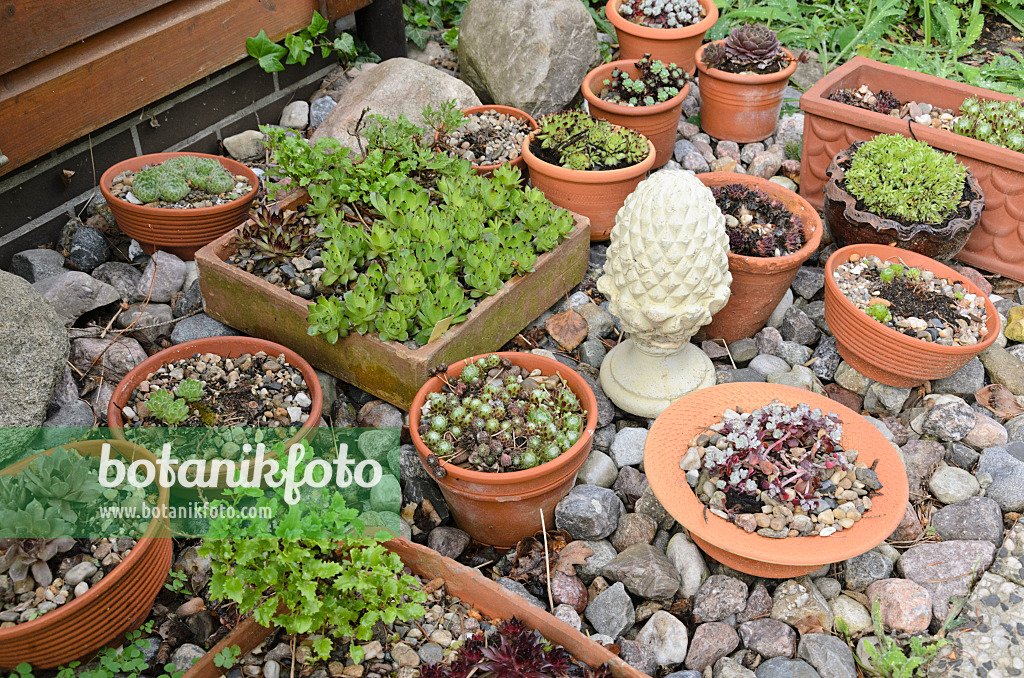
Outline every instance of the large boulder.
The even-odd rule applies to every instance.
[[[87,312],[120,300],[120,295],[115,288],[94,278],[83,272],[77,271],[69,271],[44,278],[34,284],[35,290],[49,303],[66,326],[71,326],[77,318]]]
[[[516,107],[534,116],[564,109],[579,91],[580,84],[589,70],[600,62],[600,49],[595,25],[584,4],[576,0],[521,0],[513,4],[503,0],[471,0],[465,9],[460,26],[458,55],[461,76],[484,101]]]
[[[0,344],[4,354],[0,364],[0,436],[0,466],[20,455],[24,446],[32,439],[45,419],[48,405],[64,373],[70,347],[64,321],[40,293],[21,277],[0,271]]]
[[[465,83],[434,68],[407,58],[390,59],[359,75],[346,88],[344,101],[334,108],[312,136],[311,142],[323,137],[333,137],[343,145],[357,151],[359,147],[356,137],[351,133],[365,109],[369,109],[367,115],[376,114],[396,118],[402,114],[415,124],[422,124],[421,108],[428,104],[436,108],[448,100],[454,100],[460,109],[481,104],[479,98]]]

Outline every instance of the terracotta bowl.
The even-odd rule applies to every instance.
[[[839,353],[846,362],[863,375],[890,386],[903,387],[918,386],[926,381],[950,376],[995,342],[1001,330],[998,314],[993,304],[982,291],[956,271],[921,254],[885,245],[857,244],[841,248],[831,255],[825,265],[825,320],[835,336]],[[972,293],[985,297],[988,334],[980,343],[967,346],[946,346],[912,338],[878,322],[859,309],[841,293],[833,277],[836,268],[854,253],[864,256],[875,255],[885,261],[900,263],[958,281]]]
[[[91,654],[108,644],[120,642],[124,634],[139,627],[150,613],[154,600],[161,589],[171,565],[172,547],[169,529],[165,519],[154,517],[131,553],[97,584],[91,587],[83,596],[75,598],[53,611],[28,622],[0,630],[0,668],[11,670],[23,661],[32,664],[33,668],[53,668]],[[118,440],[106,441],[95,440],[64,445],[84,455],[100,456],[104,443],[110,443],[111,451],[129,460],[144,459],[155,465],[156,458],[144,448]],[[28,466],[34,455],[0,471],[0,475],[15,475]],[[160,487],[157,506],[167,507],[168,488]],[[52,454],[52,449],[41,454]]]
[[[498,105],[482,105],[461,109],[464,114],[471,114],[492,111],[525,121],[531,131],[539,128],[535,119],[525,112],[514,107]],[[521,153],[515,159],[508,162],[488,165],[473,165],[473,169],[479,174],[486,176],[491,176],[495,170],[507,164],[519,169],[525,179],[528,175],[528,169]]]
[[[647,477],[656,496],[669,513],[687,529],[695,543],[716,560],[739,571],[762,577],[787,578],[809,574],[823,565],[860,555],[884,541],[898,525],[904,515],[909,495],[906,471],[894,448],[878,430],[857,413],[826,397],[794,387],[759,383],[734,383],[715,386],[694,392],[673,403],[653,424],[645,445],[644,463]],[[769,403],[774,399],[791,406],[804,403],[838,415],[843,425],[842,447],[859,450],[858,460],[870,466],[877,459],[875,470],[884,488],[872,500],[872,506],[854,527],[825,537],[815,536],[774,539],[750,533],[708,511],[692,490],[679,463],[691,440],[708,426],[720,421],[723,411],[739,406],[747,412]]]
[[[634,23],[622,17],[617,10],[623,0],[608,0],[606,7],[606,17],[615,28],[621,58],[636,61],[648,52],[656,59],[676,63],[692,75],[695,70],[694,53],[700,46],[706,32],[712,28],[719,17],[719,11],[714,0],[699,0],[700,5],[706,10],[706,17],[692,26],[671,29],[653,28]]]
[[[499,351],[498,355],[527,370],[540,369],[543,375],[560,374],[586,410],[585,426],[580,439],[568,450],[555,459],[530,469],[505,473],[491,473],[465,469],[451,465],[444,465],[447,475],[437,481],[457,525],[478,541],[503,548],[513,546],[522,538],[541,530],[540,511],[544,512],[546,524],[553,527],[555,506],[574,486],[577,473],[589,454],[597,424],[597,402],[589,385],[577,372],[555,360],[530,353]],[[430,473],[426,460],[430,451],[419,434],[420,411],[429,393],[440,391],[443,385],[439,377],[432,377],[417,393],[409,410],[409,429],[422,465]],[[467,362],[484,357],[480,355],[450,365],[446,375],[450,378],[457,376]]]
[[[251,204],[259,192],[259,179],[249,167],[230,158],[207,154],[178,152],[148,154],[124,160],[112,166],[104,172],[100,180],[100,190],[122,231],[139,242],[145,252],[151,255],[158,249],[170,252],[185,260],[192,260],[196,251],[246,220]],[[233,175],[245,176],[253,189],[245,195],[227,203],[206,208],[186,209],[166,209],[133,204],[115,197],[110,190],[114,177],[126,170],[136,171],[144,166],[158,164],[166,160],[185,155],[215,159]]]

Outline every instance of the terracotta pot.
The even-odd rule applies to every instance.
[[[606,7],[606,16],[615,28],[619,46],[620,58],[635,61],[649,53],[656,59],[677,64],[691,74],[695,73],[694,53],[700,45],[706,32],[712,28],[719,16],[719,11],[713,0],[699,0],[700,4],[706,11],[706,17],[693,26],[671,29],[652,28],[633,23],[623,18],[617,11],[622,0],[608,0]]]
[[[206,154],[177,152],[148,154],[118,162],[105,171],[100,180],[100,189],[121,230],[139,242],[145,252],[151,255],[158,249],[172,253],[185,260],[191,260],[197,250],[246,220],[250,206],[259,191],[259,179],[249,167],[230,158]],[[206,208],[186,209],[169,209],[136,205],[114,197],[110,190],[114,177],[126,170],[137,170],[147,165],[156,165],[168,159],[185,155],[215,159],[233,175],[244,175],[253,188],[248,194],[224,204]]]
[[[125,634],[140,627],[149,614],[155,599],[166,579],[172,560],[172,545],[169,528],[164,518],[153,518],[143,536],[125,559],[83,595],[32,621],[0,630],[0,669],[13,670],[19,663],[28,662],[35,669],[49,669],[89,656],[104,646],[120,642]],[[95,440],[64,445],[84,455],[96,457],[101,455],[103,444],[109,443],[112,451],[128,460],[144,459],[155,465],[156,458],[142,447],[116,440],[108,441]],[[25,469],[37,454],[0,471],[0,475],[15,475]],[[158,506],[166,508],[168,500],[168,489],[163,487],[159,489]],[[53,449],[41,454],[52,454]]]
[[[514,107],[498,105],[482,105],[461,109],[466,114],[480,113],[492,111],[525,121],[528,125],[530,130],[536,130],[538,126],[535,120],[527,113]],[[510,165],[519,169],[524,178],[528,177],[528,169],[522,156],[520,155],[516,158],[508,162],[488,165],[473,165],[474,171],[484,176],[491,176],[495,170],[504,165]]]
[[[993,304],[982,291],[958,272],[921,254],[888,246],[873,244],[856,244],[841,248],[831,255],[825,265],[825,320],[835,336],[839,353],[848,364],[863,375],[881,383],[898,387],[915,387],[926,381],[950,376],[995,342],[1001,330],[998,314]],[[985,298],[987,336],[977,344],[968,346],[946,346],[909,337],[875,320],[859,309],[841,293],[833,277],[836,268],[854,253],[864,256],[874,255],[885,261],[895,262],[932,272],[937,276],[958,281],[972,293]]]
[[[825,564],[836,562],[862,554],[885,540],[903,519],[909,495],[908,479],[902,462],[893,447],[884,436],[859,414],[824,396],[789,386],[760,383],[733,383],[710,387],[687,395],[672,404],[653,424],[645,444],[644,465],[653,492],[668,512],[686,528],[695,542],[716,560],[739,571],[761,577],[788,578],[810,573]],[[859,450],[858,460],[870,466],[877,460],[874,468],[883,487],[880,493],[872,498],[872,506],[852,528],[825,537],[815,536],[774,539],[751,533],[708,511],[692,490],[678,464],[693,438],[718,421],[725,410],[740,407],[747,412],[769,403],[774,399],[791,407],[803,403],[838,415],[842,423],[842,447]]]
[[[958,110],[964,99],[973,96],[1002,101],[1019,101],[1015,97],[885,64],[862,57],[856,57],[819,80],[800,98],[800,107],[805,113],[800,192],[814,207],[821,209],[827,168],[836,154],[856,141],[865,141],[880,133],[912,136],[939,150],[953,153],[974,174],[985,197],[985,208],[978,227],[974,230],[957,259],[972,266],[1024,281],[1024,212],[1024,153],[1019,153],[964,136],[827,100],[836,89],[867,86],[876,92],[882,89],[892,90],[898,98],[930,103],[938,107]]]
[[[565,168],[542,160],[531,152],[530,144],[536,133],[531,133],[524,143],[522,154],[530,171],[531,183],[545,194],[552,203],[587,217],[590,221],[590,238],[591,242],[608,240],[618,211],[623,205],[625,200],[654,165],[656,157],[655,145],[648,139],[648,155],[641,163],[621,169],[598,171],[584,171]]]
[[[855,142],[850,147],[839,152],[827,169],[828,181],[825,186],[825,199],[824,208],[825,222],[836,244],[841,247],[851,244],[864,243],[887,245],[894,244],[898,247],[919,253],[931,258],[945,260],[955,256],[963,247],[971,233],[978,224],[985,205],[985,198],[973,173],[967,170],[963,199],[969,202],[968,208],[970,213],[967,218],[953,218],[943,224],[935,225],[916,223],[908,224],[870,212],[863,204],[858,209],[858,199],[846,190],[844,178],[855,152],[865,142]]]
[[[298,433],[285,443],[286,449],[314,433],[318,427],[322,411],[323,395],[319,380],[312,366],[296,352],[284,346],[261,339],[239,336],[222,336],[190,341],[167,348],[149,357],[125,375],[115,388],[110,400],[107,411],[108,425],[113,435],[120,440],[125,440],[123,408],[136,388],[159,368],[172,362],[199,354],[211,353],[225,357],[231,357],[263,351],[272,356],[284,354],[289,365],[299,370],[308,388],[311,401],[309,417]],[[184,488],[175,483],[170,490],[176,496],[191,498],[197,495],[195,488]],[[225,489],[228,476],[228,468],[220,468],[216,489]],[[275,454],[267,450],[265,458],[276,458]]]
[[[555,249],[540,255],[531,273],[510,279],[496,294],[482,300],[471,310],[466,321],[453,326],[436,341],[412,350],[399,342],[380,341],[376,334],[362,335],[353,333],[331,345],[321,336],[309,336],[307,319],[311,302],[225,261],[238,250],[234,233],[228,233],[196,253],[201,288],[208,315],[247,334],[257,336],[294,348],[319,368],[407,411],[420,386],[429,378],[432,367],[441,362],[452,363],[462,357],[500,348],[583,279],[589,263],[589,220],[575,214],[575,229]],[[304,190],[281,199],[281,209],[295,209],[309,199]]]
[[[475,569],[469,568],[445,557],[428,548],[400,538],[385,542],[385,546],[399,556],[412,573],[428,580],[443,579],[446,592],[491,619],[519,618],[529,628],[539,631],[547,640],[564,648],[577,660],[595,668],[607,663],[614,678],[645,678],[645,674],[638,671],[600,644],[592,641],[559,619],[501,587]],[[242,620],[237,627],[195,663],[183,678],[221,678],[224,671],[213,662],[219,652],[236,645],[243,655],[255,648],[269,636],[272,630],[257,624],[251,616]]]
[[[581,90],[588,103],[589,112],[592,117],[607,120],[616,125],[636,130],[645,136],[653,143],[656,150],[655,168],[661,167],[672,159],[677,129],[681,114],[683,102],[690,90],[688,82],[677,95],[666,101],[648,106],[627,106],[603,100],[598,96],[603,86],[603,81],[608,78],[613,70],[617,68],[634,78],[640,73],[633,60],[620,60],[601,65],[589,72],[582,83]]]
[[[762,75],[745,75],[729,73],[719,69],[709,68],[701,61],[706,44],[697,49],[695,56],[698,71],[701,100],[700,116],[702,129],[714,138],[731,140],[740,143],[760,141],[772,135],[779,119],[785,89],[797,65],[791,52],[784,50],[791,62],[783,69],[775,73]],[[723,40],[708,44],[725,43]]]
[[[822,238],[823,230],[819,214],[800,196],[778,184],[758,177],[730,172],[714,172],[695,175],[708,187],[739,183],[757,189],[784,203],[788,210],[801,218],[804,226],[805,245],[796,252],[784,256],[766,258],[728,253],[729,269],[732,276],[731,295],[726,306],[713,316],[711,323],[704,328],[708,339],[725,339],[728,344],[745,337],[751,337],[763,328],[768,318],[782,299],[803,263],[816,251]]]
[[[546,524],[553,527],[555,505],[572,490],[579,469],[589,455],[597,422],[597,404],[592,389],[577,372],[552,359],[529,353],[502,352],[498,355],[527,370],[540,369],[544,375],[560,374],[579,399],[586,413],[585,429],[577,443],[557,458],[530,469],[506,473],[491,473],[465,469],[451,465],[444,465],[447,475],[437,481],[457,525],[478,541],[503,548],[513,546],[521,539],[541,531],[540,510],[544,513]],[[430,472],[426,459],[430,452],[419,434],[420,410],[429,393],[440,391],[443,385],[439,378],[433,376],[418,392],[409,410],[409,429],[422,464]],[[449,379],[460,374],[465,361],[450,365],[446,374]],[[474,360],[483,356],[475,356],[466,360]]]

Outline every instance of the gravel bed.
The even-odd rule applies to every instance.
[[[493,165],[511,161],[519,157],[523,143],[531,128],[525,121],[494,110],[466,115],[467,121],[464,126],[451,132],[446,140],[454,155],[458,155],[476,165]]]

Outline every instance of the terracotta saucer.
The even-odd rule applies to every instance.
[[[731,383],[695,391],[673,403],[652,426],[645,445],[644,467],[653,492],[668,512],[688,530],[695,543],[716,560],[736,570],[761,577],[786,578],[809,573],[824,565],[860,555],[885,540],[898,525],[905,512],[909,496],[908,481],[905,468],[892,445],[871,423],[852,410],[826,397],[793,387],[760,383]],[[774,400],[793,406],[802,403],[836,414],[843,424],[842,448],[859,450],[858,460],[869,466],[877,459],[875,471],[884,488],[872,498],[872,506],[852,528],[824,537],[816,536],[775,539],[748,532],[708,511],[693,492],[679,463],[691,440],[706,427],[718,422],[723,412],[738,406],[747,412]]]

